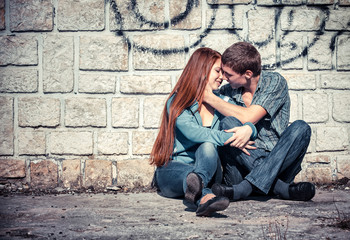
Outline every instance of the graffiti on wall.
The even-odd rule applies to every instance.
[[[117,36],[121,36],[125,39],[130,49],[131,45],[136,50],[150,52],[156,55],[164,55],[180,53],[189,51],[189,49],[197,47],[210,33],[215,22],[218,6],[214,4],[209,6],[212,10],[212,15],[208,24],[199,35],[195,42],[182,48],[160,49],[143,46],[137,43],[132,43],[125,32],[123,24],[123,18],[119,7],[115,0],[105,0],[109,3],[114,14],[116,23],[120,26],[116,32]],[[330,12],[327,7],[319,7],[324,15],[319,29],[314,32],[315,36],[302,50],[301,52],[293,56],[288,59],[284,59],[282,62],[278,63],[277,67],[281,64],[286,64],[292,62],[301,57],[306,56],[309,48],[316,44],[318,40],[316,36],[324,34],[325,30],[326,21],[329,17]],[[148,25],[149,27],[163,29],[168,29],[170,25],[168,21],[164,22],[156,22],[149,19],[140,12],[138,5],[137,0],[129,0],[128,7],[135,20],[141,25]],[[263,41],[250,41],[241,36],[239,32],[234,29],[226,29],[229,33],[234,35],[241,41],[248,41],[258,47],[263,47],[271,43],[271,41],[276,41],[277,47],[281,46],[280,39],[292,32],[288,30],[281,33],[281,38],[276,38],[273,36],[274,32]],[[198,0],[187,0],[186,7],[184,11],[170,19],[170,23],[174,26],[189,17],[189,15],[193,8],[198,7]],[[343,29],[333,32],[329,46],[330,50],[333,52],[335,48],[336,37],[344,33]],[[277,8],[277,12],[275,16],[275,23],[279,23],[284,6],[281,5]],[[234,6],[230,5],[232,12],[231,16],[233,25],[234,25]],[[290,10],[288,18],[290,22],[293,21],[293,17],[294,12]],[[313,59],[311,60],[317,63],[317,60]]]

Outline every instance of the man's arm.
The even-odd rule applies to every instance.
[[[251,122],[255,124],[267,114],[267,112],[264,108],[259,105],[251,105],[248,107],[243,107],[235,105],[225,101],[210,91],[205,91],[204,97],[204,101],[206,102],[218,111],[225,116],[231,116],[235,117],[243,123],[243,124],[247,122]]]

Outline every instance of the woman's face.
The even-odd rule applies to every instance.
[[[209,79],[207,85],[208,86],[213,90],[217,90],[219,88],[223,81],[223,78],[221,68],[221,58],[214,63],[214,64],[211,70],[209,75]]]

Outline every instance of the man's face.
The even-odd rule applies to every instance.
[[[228,66],[222,64],[223,78],[225,80],[230,84],[232,88],[236,89],[243,86],[247,83],[247,81],[244,74],[242,75],[234,71],[229,67],[226,67]]]

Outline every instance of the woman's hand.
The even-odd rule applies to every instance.
[[[253,141],[249,141],[252,133],[252,130],[250,126],[246,125],[245,126],[237,127],[227,130],[224,131],[226,132],[230,132],[235,133],[232,135],[234,136],[230,138],[223,144],[227,145],[228,143],[231,147],[235,147],[240,149],[245,153],[248,155],[250,155],[247,149],[256,149],[256,147],[252,146],[255,142]]]

